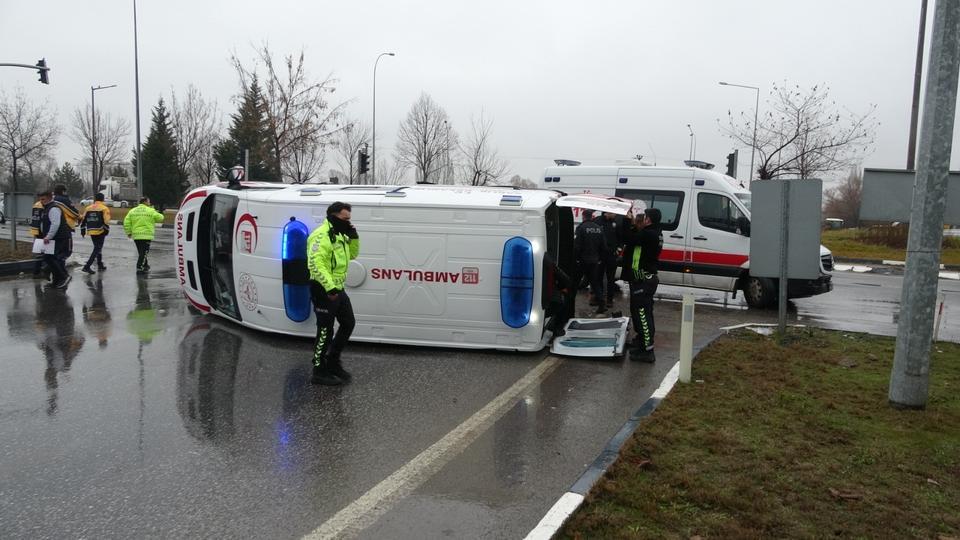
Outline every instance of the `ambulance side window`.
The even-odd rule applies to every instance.
[[[706,227],[736,234],[740,234],[738,224],[740,219],[745,219],[744,215],[730,198],[723,195],[712,193],[699,193],[697,199],[697,205],[698,217],[700,224]]]
[[[684,192],[680,191],[669,191],[634,189],[617,189],[616,196],[627,199],[636,200],[641,200],[649,207],[660,209],[662,216],[661,224],[664,231],[672,231],[677,229],[679,225],[683,204]]]

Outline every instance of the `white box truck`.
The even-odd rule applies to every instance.
[[[693,287],[734,292],[743,290],[747,303],[753,307],[769,307],[777,304],[776,280],[751,276],[749,271],[750,213],[750,191],[740,186],[735,179],[711,170],[691,167],[665,167],[638,165],[615,165],[589,166],[573,165],[546,168],[540,183],[543,188],[557,190],[571,194],[591,194],[641,200],[647,205],[661,210],[664,242],[659,271],[661,284]],[[787,297],[796,299],[832,291],[831,272],[833,268],[833,257],[828,249],[820,246],[820,276],[813,280],[789,280]]]
[[[552,275],[549,259],[568,274],[573,274],[573,206],[627,214],[631,203],[589,196],[563,197],[555,191],[441,186],[326,186],[248,183],[236,191],[222,185],[197,188],[185,196],[175,221],[177,275],[185,296],[194,307],[255,329],[308,337],[316,335],[305,261],[307,235],[324,221],[327,206],[335,201],[350,202],[361,245],[359,257],[350,263],[346,284],[358,321],[351,339],[359,341],[432,346],[533,351],[542,349],[552,337],[546,326],[551,317]],[[620,337],[626,330],[626,321],[607,331]],[[585,348],[584,355],[595,355]]]

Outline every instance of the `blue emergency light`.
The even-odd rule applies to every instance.
[[[285,312],[290,321],[301,322],[308,319],[312,311],[311,304],[309,273],[307,265],[307,242],[309,231],[305,224],[292,217],[283,229],[281,250],[283,294]]]
[[[503,322],[511,328],[522,328],[529,323],[533,304],[534,288],[534,260],[533,247],[530,241],[522,237],[513,237],[505,242],[501,263],[500,293],[501,315]]]

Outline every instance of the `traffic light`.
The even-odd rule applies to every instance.
[[[735,151],[727,155],[727,163],[726,174],[731,177],[736,178],[737,172],[738,150],[733,150]]]
[[[45,59],[45,58],[38,61],[36,65],[38,69],[39,77],[39,82],[45,84],[49,84],[48,70]]]
[[[369,158],[367,154],[365,149],[359,149],[358,154],[359,174],[366,174],[369,169]]]

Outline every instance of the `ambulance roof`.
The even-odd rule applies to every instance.
[[[487,208],[523,208],[527,209],[547,207],[560,196],[557,192],[549,190],[527,189],[515,189],[511,187],[488,187],[421,185],[385,186],[300,184],[296,185],[265,185],[261,184],[239,192],[252,201],[298,205],[305,204],[319,204],[324,205],[337,201],[359,204],[437,207]],[[222,189],[228,193],[239,193]]]

